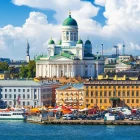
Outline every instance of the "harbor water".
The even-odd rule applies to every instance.
[[[0,140],[93,140],[91,139],[96,140],[140,140],[140,126],[136,126],[132,125],[131,126],[127,125],[124,126],[120,125],[115,126],[109,125],[110,126],[102,125],[43,125],[27,123],[19,121],[20,122],[12,121],[0,121]]]

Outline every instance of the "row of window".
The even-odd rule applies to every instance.
[[[7,98],[9,99],[14,98],[14,99],[18,98],[21,99],[19,98],[25,99],[26,97],[24,93],[21,97],[20,93],[19,95],[13,94],[15,95],[9,94],[6,94],[2,95],[2,98],[8,99]],[[27,94],[27,99],[30,99],[30,94]],[[37,97],[36,93],[35,95],[34,93],[34,99],[38,98]]]
[[[127,96],[127,97],[131,96],[132,97],[136,97],[134,96],[139,97],[140,96],[140,92],[137,91],[136,93],[132,92],[130,94],[129,90],[127,93],[123,92],[117,92],[119,93],[113,92],[112,94],[112,91],[107,92],[109,93],[105,92],[104,93],[100,92],[94,92],[96,93],[92,92],[89,94],[87,91],[86,94],[87,98],[89,96],[94,97],[92,96],[100,97],[104,96],[104,97],[108,96],[112,97],[110,96],[117,96],[122,97]]]
[[[112,88],[113,87],[114,89],[117,88],[139,88],[140,86],[137,85],[137,86],[86,86],[87,90],[89,88],[93,89],[94,88],[104,88],[104,89],[108,88]]]
[[[30,102],[28,102],[22,101],[24,102],[20,102],[16,103],[15,101],[14,105],[21,105],[25,106],[26,105],[30,105]],[[12,105],[12,101],[10,101],[6,103],[9,105]],[[36,104],[35,103],[35,105],[36,105]]]
[[[26,92],[24,91],[29,92],[30,92],[30,89],[24,90],[26,89],[1,89],[1,92],[5,92],[3,91],[8,92]],[[36,89],[34,89],[34,92],[36,92]]]
[[[139,99],[133,100],[135,99],[123,99],[123,102],[126,103],[140,103],[140,100]],[[96,100],[95,104],[100,103],[110,103],[112,102],[108,99],[96,99],[95,102]],[[89,101],[92,103],[94,103],[93,99],[86,99],[86,103],[89,103]]]

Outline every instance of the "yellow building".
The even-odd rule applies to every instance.
[[[83,106],[84,102],[84,88],[83,84],[69,84],[62,86],[56,89],[56,105],[59,106],[75,106],[80,107],[78,106]]]
[[[0,80],[2,80],[10,78],[10,74],[9,71],[3,71],[1,72],[0,70]]]
[[[132,108],[135,107],[140,107],[140,81],[115,81],[111,80],[111,81],[102,80],[100,81],[95,81],[87,83],[84,83],[85,99],[85,105],[86,107],[91,106],[97,106],[100,108],[106,108],[111,106],[112,107],[128,106]]]

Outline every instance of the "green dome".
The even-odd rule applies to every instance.
[[[83,44],[83,42],[80,38],[77,42],[77,44]]]
[[[88,39],[85,43],[85,44],[90,45],[91,43]]]
[[[58,45],[61,45],[62,44],[62,40],[61,39],[58,41]]]
[[[55,43],[51,38],[48,43],[49,44],[55,44]]]
[[[76,20],[71,17],[71,16],[70,14],[68,18],[64,20],[63,25],[64,26],[78,26]]]

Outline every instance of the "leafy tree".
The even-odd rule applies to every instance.
[[[0,70],[8,70],[9,65],[8,64],[7,62],[0,62]]]
[[[27,72],[28,72],[27,68],[28,67],[23,64],[20,69],[19,75],[21,76],[19,77],[26,78],[27,76]]]

